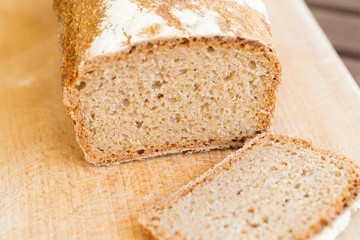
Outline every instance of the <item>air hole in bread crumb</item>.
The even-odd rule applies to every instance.
[[[204,111],[208,111],[209,105],[211,104],[207,103],[204,103],[200,108],[202,112]]]
[[[296,183],[294,187],[296,189],[298,189],[300,187],[300,183]]]
[[[127,99],[128,98],[124,99],[122,103],[124,105],[122,106],[128,107],[130,104],[129,100]]]
[[[189,40],[184,38],[180,43],[181,45],[188,44],[189,44],[190,41]],[[194,40],[196,39],[195,37]]]
[[[170,97],[169,99],[168,97],[168,102],[171,103],[175,103],[177,101],[176,97]]]
[[[86,83],[84,82],[80,82],[80,84],[76,86],[76,88],[79,92],[80,91],[86,87]]]
[[[207,49],[208,52],[210,53],[214,52],[214,48],[211,46],[210,45]]]
[[[174,116],[170,116],[169,120],[171,121],[169,122],[174,122],[179,123],[180,121],[180,116],[181,115],[177,114]]]
[[[141,155],[142,154],[145,152],[143,149],[142,150],[138,150],[137,153]]]
[[[251,62],[250,60],[248,65],[251,70],[255,70],[256,69],[256,65],[255,61],[251,60]]]
[[[161,93],[157,95],[157,98],[160,99],[164,97],[165,96]]]
[[[152,86],[152,88],[156,89],[161,87],[162,86],[162,82],[158,81],[155,81]]]
[[[153,221],[159,221],[160,219],[160,217],[156,216],[154,216],[150,219]]]
[[[274,166],[271,167],[271,169],[276,171],[277,169],[278,171],[278,167],[274,165]]]
[[[256,228],[260,226],[260,224],[258,223],[253,223],[247,220],[248,225],[253,228]]]
[[[180,74],[186,74],[188,70],[189,69],[181,69],[180,72]]]
[[[232,71],[230,74],[224,77],[224,81],[228,81],[233,79],[235,75],[235,71]]]
[[[196,83],[195,85],[194,83],[194,89],[192,90],[198,91],[196,90],[200,90],[200,85]]]
[[[92,120],[93,119],[95,118],[95,114],[93,112],[91,115]]]
[[[137,128],[141,128],[143,123],[143,121],[139,122],[141,121],[136,121],[135,124]]]

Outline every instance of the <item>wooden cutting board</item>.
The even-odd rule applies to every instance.
[[[59,71],[59,61],[56,19],[49,0],[30,1],[26,0],[0,0],[0,203],[0,239],[144,239],[137,220],[139,212],[197,177],[223,159],[231,150],[188,155],[172,155],[141,162],[135,162],[111,168],[95,167],[86,162],[75,140],[71,121],[63,105]],[[301,0],[270,0],[268,7],[272,21],[275,44],[281,57],[284,69],[283,82],[279,91],[276,111],[272,129],[275,133],[283,133],[311,140],[323,147],[336,149],[360,163],[360,91],[304,4]],[[339,239],[360,239],[360,213],[356,213],[349,227]]]

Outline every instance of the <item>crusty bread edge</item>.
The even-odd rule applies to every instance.
[[[244,147],[231,154],[213,168],[207,171],[201,176],[194,181],[192,181],[182,188],[159,202],[154,206],[145,211],[139,218],[139,222],[146,234],[153,239],[166,240],[165,234],[158,229],[154,228],[151,223],[152,213],[162,209],[165,207],[174,203],[184,196],[191,192],[194,188],[212,180],[219,173],[229,168],[232,164],[238,160],[249,150],[263,139],[267,138],[271,138],[275,140],[284,140],[294,144],[320,153],[338,160],[345,161],[358,173],[354,182],[354,187],[348,196],[341,196],[339,201],[337,201],[335,206],[336,214],[331,210],[326,219],[319,219],[316,227],[303,234],[303,236],[299,236],[299,239],[310,239],[319,234],[339,216],[347,210],[351,208],[351,205],[360,199],[360,167],[353,161],[338,153],[329,150],[319,149],[311,143],[300,138],[293,138],[283,135],[275,135],[269,132],[265,132],[250,140],[244,145]],[[347,194],[349,192],[343,192],[343,194]]]

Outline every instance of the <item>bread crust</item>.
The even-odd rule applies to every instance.
[[[166,240],[165,234],[151,225],[151,220],[153,213],[166,207],[173,204],[193,190],[194,188],[212,180],[217,175],[228,168],[254,146],[258,144],[262,140],[267,138],[273,140],[285,141],[303,148],[318,152],[329,157],[346,162],[353,170],[356,174],[356,178],[352,182],[351,187],[350,185],[348,191],[344,191],[335,204],[328,212],[325,219],[319,219],[316,225],[307,232],[305,232],[296,239],[300,240],[311,239],[324,230],[327,226],[331,225],[334,220],[343,213],[350,208],[352,204],[360,198],[360,167],[352,160],[338,153],[329,150],[319,149],[308,141],[298,138],[293,138],[283,135],[275,135],[269,132],[261,134],[245,143],[244,147],[232,154],[199,177],[195,180],[190,182],[179,190],[159,202],[154,206],[145,211],[139,218],[139,222],[147,235],[153,239]]]
[[[210,36],[204,37],[194,36],[190,36],[186,38],[178,38],[170,36],[166,39],[156,39],[149,41],[138,42],[121,51],[99,55],[94,57],[88,58],[85,52],[92,40],[101,33],[97,26],[101,21],[100,19],[104,11],[102,1],[97,1],[87,0],[83,1],[63,0],[55,0],[54,5],[59,17],[60,39],[60,45],[61,51],[63,88],[64,102],[73,121],[77,141],[83,151],[86,160],[98,166],[109,166],[131,161],[168,154],[191,151],[192,152],[207,151],[213,149],[221,149],[233,147],[237,148],[242,146],[245,139],[241,139],[237,142],[214,142],[208,145],[204,143],[172,146],[159,146],[155,149],[147,149],[142,154],[138,154],[136,151],[122,154],[109,154],[104,157],[92,149],[88,142],[88,140],[82,129],[82,120],[79,114],[75,94],[73,94],[75,86],[84,74],[95,65],[103,61],[111,61],[115,59],[120,59],[128,55],[151,48],[181,44],[184,42],[218,44],[222,43],[231,44],[237,44],[241,43],[248,47],[264,53],[275,65],[274,74],[269,91],[269,96],[264,104],[264,109],[270,109],[269,114],[263,118],[263,122],[260,125],[258,133],[266,131],[270,128],[272,117],[275,109],[276,93],[281,81],[281,75],[282,69],[279,58],[273,47],[271,42],[270,25],[266,22],[265,17],[257,18],[256,22],[250,23],[242,19],[237,19],[233,16],[228,16],[230,26],[257,26],[238,29],[240,27],[234,27],[235,36]],[[72,12],[72,9],[79,9],[80,12],[85,12],[89,10],[86,6],[87,2],[94,8],[99,19],[85,22]],[[80,26],[80,32],[85,29],[89,31],[91,36],[87,36],[84,43],[77,41],[80,36],[76,35],[76,26]],[[261,14],[253,10],[257,15]],[[85,15],[84,18],[92,16]],[[247,7],[245,11],[250,11]]]

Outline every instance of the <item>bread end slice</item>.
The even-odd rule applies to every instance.
[[[352,212],[358,208],[360,188],[360,174],[359,166],[349,159],[334,152],[318,149],[308,142],[300,139],[266,133],[260,135],[247,143],[244,147],[231,155],[200,177],[164,200],[143,214],[139,219],[140,223],[146,232],[155,239],[305,239],[324,239],[335,238],[346,226]]]

